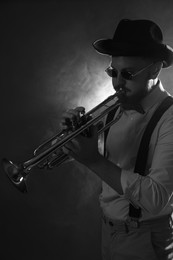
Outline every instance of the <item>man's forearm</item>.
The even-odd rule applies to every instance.
[[[99,154],[97,158],[98,159],[91,163],[86,163],[86,166],[98,176],[111,187],[117,192],[121,195],[123,194],[123,191],[121,183],[121,168],[120,168],[116,165],[110,161],[106,159],[106,158]]]

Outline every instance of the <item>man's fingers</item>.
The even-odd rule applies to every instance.
[[[61,122],[60,123],[60,127],[63,129],[67,129],[72,127],[73,128],[77,127],[77,125],[81,123],[80,122],[81,115],[85,113],[85,108],[83,107],[78,107],[74,109],[70,109],[64,112],[62,116]]]

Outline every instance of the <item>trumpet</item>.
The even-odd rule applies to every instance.
[[[119,99],[111,105],[108,105],[108,103],[117,97],[124,95],[124,91],[121,89],[115,93],[107,98],[102,102],[85,114],[81,116],[81,124],[78,128],[73,131],[68,131],[63,130],[54,135],[39,146],[34,150],[34,157],[24,162],[20,163],[14,163],[6,159],[7,158],[2,159],[2,166],[4,171],[10,180],[17,189],[25,194],[27,192],[27,188],[26,181],[28,176],[31,169],[37,166],[39,168],[45,168],[52,169],[53,167],[57,167],[69,159],[68,155],[64,153],[62,148],[65,144],[79,135],[87,131],[92,125],[97,124],[110,112],[114,109],[118,108],[120,104]],[[102,133],[116,122],[118,121],[121,115],[120,114],[110,122],[104,125],[102,123],[102,127],[98,129],[98,135]],[[92,115],[102,108],[107,107],[99,114],[93,118]]]

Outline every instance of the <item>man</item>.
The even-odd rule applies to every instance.
[[[123,90],[123,94],[119,95],[119,99],[122,104],[115,116],[121,111],[123,111],[122,115],[118,122],[111,127],[107,136],[106,143],[106,156],[101,155],[98,151],[98,139],[96,127],[92,127],[92,132],[90,138],[80,135],[64,146],[64,152],[68,154],[86,166],[102,179],[103,183],[103,188],[100,197],[100,204],[103,212],[102,241],[102,252],[104,260],[137,260],[142,259],[159,260],[173,259],[172,249],[173,245],[170,218],[172,211],[173,195],[173,106],[170,106],[161,118],[155,128],[151,137],[146,167],[144,173],[134,172],[135,164],[140,143],[145,129],[151,117],[156,109],[169,94],[164,89],[158,77],[162,68],[166,68],[172,65],[173,61],[173,51],[168,45],[164,45],[162,41],[162,33],[160,29],[154,22],[147,20],[133,20],[123,19],[117,26],[113,39],[101,39],[94,42],[93,46],[99,53],[111,56],[111,65],[106,71],[108,75],[112,77],[112,83],[115,91]],[[69,122],[79,122],[81,113],[85,110],[81,106],[75,109],[67,111],[63,116],[61,123],[62,129],[69,130]],[[129,213],[130,205],[139,213],[137,216]],[[131,105],[139,107],[137,112]]]

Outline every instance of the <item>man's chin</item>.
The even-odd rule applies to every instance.
[[[125,93],[126,94],[120,95],[118,96],[118,100],[122,103],[129,103],[132,99],[132,97],[131,97]]]
[[[126,93],[125,95],[119,96],[119,98],[118,98],[121,103],[134,103],[132,104],[139,103],[140,102],[142,98],[140,97],[138,96],[140,95],[130,95],[130,93]]]

